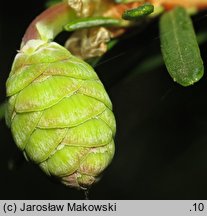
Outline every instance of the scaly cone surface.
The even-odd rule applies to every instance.
[[[114,116],[112,112],[112,104],[101,82],[92,67],[82,60],[74,56],[66,49],[60,45],[54,42],[46,42],[42,40],[29,40],[22,48],[15,58],[7,83],[7,95],[9,98],[7,109],[7,123],[11,128],[14,139],[17,145],[28,159],[39,165],[46,174],[57,177],[65,184],[73,187],[85,189],[95,182],[103,171],[110,163],[113,157],[115,148],[113,139],[115,134],[116,129]]]

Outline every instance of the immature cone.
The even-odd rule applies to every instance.
[[[108,166],[112,159],[114,154],[114,143],[113,139],[115,132],[115,120],[112,111],[112,104],[103,86],[94,70],[85,62],[70,54],[68,50],[54,42],[48,43],[41,40],[30,40],[20,51],[15,58],[7,83],[7,96],[9,96],[7,115],[7,123],[11,128],[14,139],[17,145],[24,153],[27,158],[39,165],[44,172],[49,175],[58,177],[64,183],[71,186],[79,188],[86,188],[96,181],[100,173]]]

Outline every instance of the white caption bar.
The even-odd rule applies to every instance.
[[[165,216],[182,216],[207,215],[207,201],[202,200],[198,201],[189,200],[187,201],[184,200],[180,201],[169,201],[163,200],[155,201],[121,200],[104,200],[100,201],[96,200],[34,200],[25,201],[27,200],[0,200],[0,215],[2,216],[6,215],[37,216],[80,216],[91,216],[95,215],[118,216],[150,216],[154,215]]]

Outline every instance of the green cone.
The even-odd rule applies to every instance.
[[[114,116],[112,112],[112,104],[101,82],[91,66],[74,56],[66,49],[55,42],[47,43],[41,40],[30,40],[20,51],[15,58],[7,83],[7,95],[9,98],[6,117],[7,123],[11,128],[14,139],[17,145],[28,159],[39,165],[46,174],[57,177],[65,184],[73,187],[82,188],[86,188],[95,182],[104,169],[108,166],[113,157],[115,148],[113,139],[116,128]]]

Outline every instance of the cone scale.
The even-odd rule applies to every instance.
[[[101,82],[92,67],[82,60],[74,56],[66,49],[62,46],[54,42],[50,42],[37,38],[30,38],[26,36],[22,46],[13,63],[9,77],[6,84],[8,100],[6,119],[8,124],[11,129],[14,140],[19,149],[23,152],[26,158],[38,165],[47,175],[56,177],[63,183],[69,186],[84,189],[88,188],[99,179],[100,175],[110,163],[113,157],[115,149],[114,144],[114,138],[116,129],[115,120],[112,110],[112,104]]]

